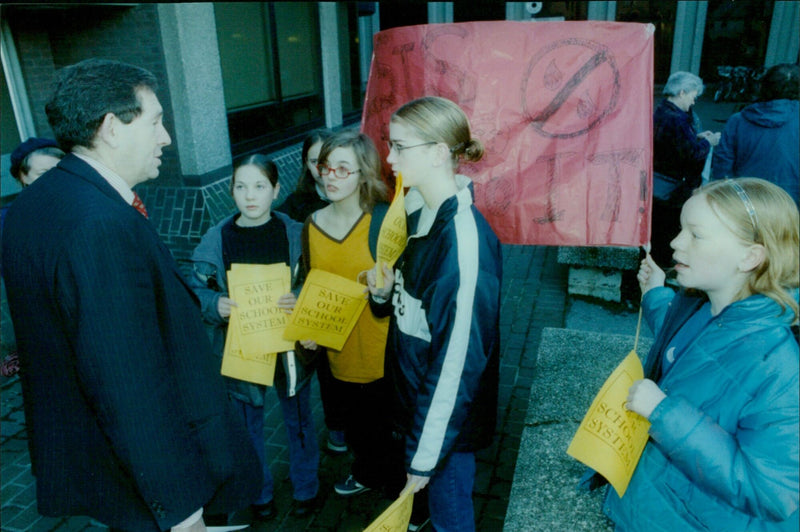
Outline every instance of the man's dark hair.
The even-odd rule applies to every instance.
[[[780,99],[785,99],[796,100],[800,98],[800,69],[797,65],[785,63],[776,65],[767,70],[761,81],[760,97],[759,101],[768,101]]]
[[[69,152],[77,145],[92,149],[95,136],[106,114],[113,113],[124,123],[129,123],[142,112],[137,90],[145,88],[155,92],[157,88],[157,81],[153,74],[142,68],[121,62],[94,58],[85,60],[62,69],[59,73],[54,94],[45,107],[46,113],[56,139],[63,150]]]

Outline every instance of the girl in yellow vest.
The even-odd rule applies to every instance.
[[[312,214],[305,224],[303,234],[303,258],[300,266],[306,270],[313,268],[324,270],[355,281],[375,265],[374,252],[370,247],[370,226],[378,221],[377,212],[385,213],[386,187],[380,177],[381,163],[379,153],[367,135],[347,129],[327,139],[320,150],[318,170],[324,181],[326,195],[331,203]],[[389,318],[377,318],[366,308],[340,351],[327,348],[327,357],[333,378],[322,385],[330,387],[322,393],[323,400],[334,398],[342,409],[345,425],[345,437],[354,454],[351,475],[335,484],[335,491],[342,496],[352,496],[370,489],[383,488],[393,497],[403,485],[404,475],[390,459],[389,447],[402,445],[400,441],[392,439],[389,421],[389,390],[384,377],[384,356]],[[314,342],[304,341],[302,345],[308,349],[318,348]]]

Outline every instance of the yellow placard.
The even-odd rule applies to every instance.
[[[239,339],[239,345],[245,358],[249,359],[260,356],[264,353],[276,353],[294,349],[294,343],[283,339],[283,333],[289,321],[289,315],[277,306],[278,299],[291,290],[290,282],[291,276],[289,267],[283,263],[269,265],[247,264],[232,264],[228,276],[229,295],[238,305],[232,309],[232,314],[236,314],[237,331]],[[232,321],[228,328],[234,328]]]
[[[407,230],[402,179],[402,175],[398,173],[396,183],[394,198],[387,211],[380,230],[377,242],[376,261],[378,268],[376,279],[376,288],[383,288],[382,264],[385,264],[391,268],[404,250],[407,242]]]
[[[582,421],[567,451],[569,455],[590,467],[605,477],[614,488],[619,496],[623,496],[648,439],[649,421],[638,414],[628,410],[624,406],[628,395],[628,391],[633,382],[643,378],[642,365],[635,351],[630,352],[604,383]]]
[[[244,358],[239,344],[237,330],[237,314],[231,314],[223,355],[221,374],[236,379],[269,386],[273,384],[277,353],[265,353],[254,355],[249,358]]]
[[[407,532],[413,507],[413,500],[414,496],[413,491],[410,489],[403,493],[379,516],[363,531],[366,532]]]
[[[317,344],[339,350],[341,349],[358,320],[366,304],[365,285],[319,269],[311,269],[307,277],[284,334],[285,340],[314,340]]]

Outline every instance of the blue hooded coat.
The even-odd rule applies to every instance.
[[[374,307],[377,315],[384,315],[393,309],[388,335],[386,360],[387,374],[394,386],[393,422],[406,439],[405,459],[407,472],[430,477],[451,452],[473,452],[491,444],[496,424],[500,339],[499,334],[500,290],[502,279],[502,254],[500,242],[486,221],[473,204],[471,183],[466,176],[456,175],[459,192],[443,202],[436,211],[428,209],[417,189],[411,187],[405,199],[408,222],[408,244],[397,264],[393,300],[381,309]]]
[[[755,103],[730,117],[726,124],[719,144],[714,150],[712,160],[712,175],[715,180],[729,177],[757,177],[773,182],[788,192],[796,202],[800,201],[800,101],[794,100],[782,99]]]
[[[790,329],[791,313],[769,298],[758,294],[731,304],[716,316],[688,344],[662,376],[657,376],[662,354],[686,320],[705,302],[702,298],[675,293],[664,287],[648,291],[643,298],[643,311],[657,339],[648,357],[644,372],[655,380],[667,396],[650,415],[650,438],[623,498],[610,488],[603,509],[616,524],[616,532],[635,531],[797,531],[800,527],[798,504],[800,496],[800,466],[798,434],[800,360],[797,343]]]

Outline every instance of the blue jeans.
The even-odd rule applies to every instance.
[[[436,532],[473,532],[475,528],[472,494],[476,468],[474,453],[461,453],[453,452],[447,459],[443,468],[435,472],[428,485],[428,496],[431,522]]]
[[[288,438],[290,480],[293,487],[294,500],[303,501],[316,497],[319,487],[318,472],[319,458],[319,448],[311,410],[311,387],[309,382],[292,397],[288,397],[280,385],[274,387],[278,397]],[[264,408],[251,405],[233,398],[234,402],[243,414],[248,432],[262,466],[264,483],[261,493],[254,504],[265,504],[273,499],[273,479],[266,455],[264,435]]]

